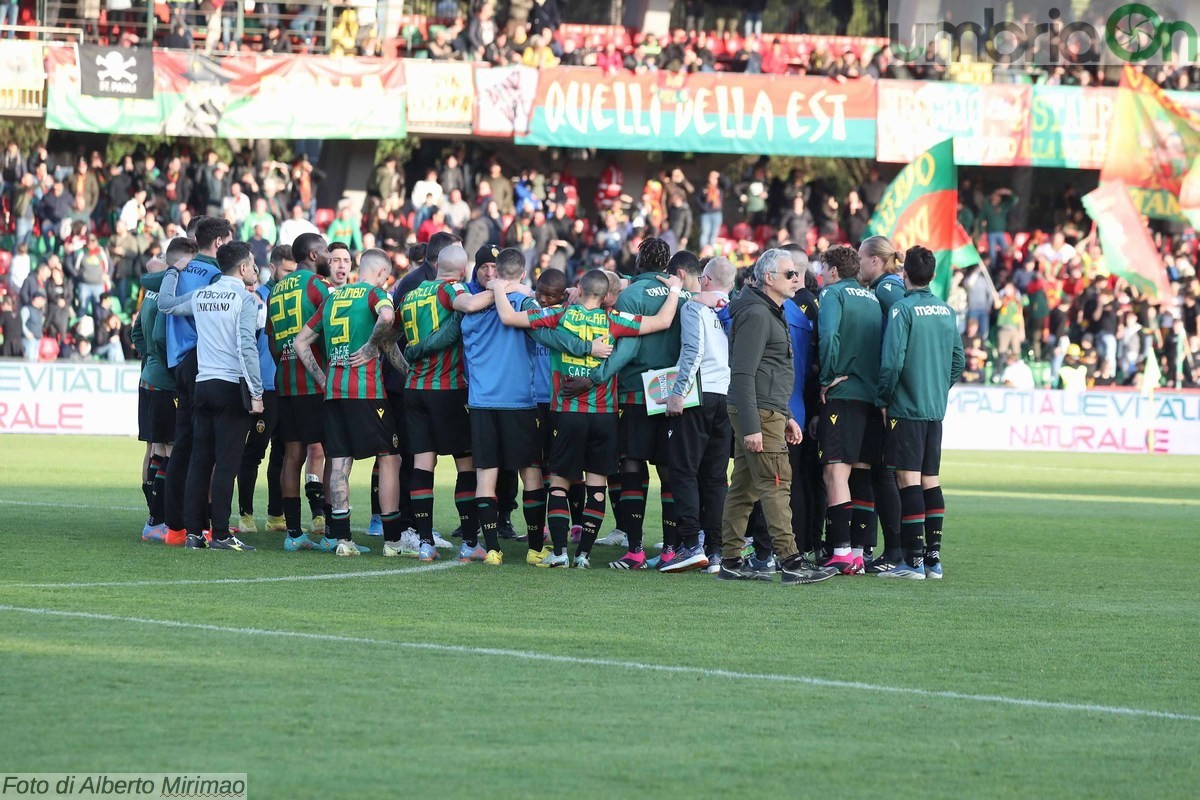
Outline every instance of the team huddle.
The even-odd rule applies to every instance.
[[[502,565],[501,539],[524,539],[526,564],[541,568],[589,568],[596,543],[626,547],[611,569],[714,572],[720,579],[815,583],[839,574],[917,579],[940,578],[944,505],[938,477],[946,395],[964,366],[953,310],[930,294],[934,255],[918,246],[901,257],[882,236],[825,252],[821,296],[800,248],[767,250],[743,279],[723,257],[701,260],[654,237],[643,241],[631,279],[597,269],[584,273],[573,288],[559,269],[543,269],[531,287],[524,253],[485,245],[470,260],[456,236],[437,232],[427,244],[425,259],[390,288],[391,260],[383,250],[365,250],[355,262],[345,247],[309,233],[272,252],[271,279],[261,286],[252,256],[223,220],[203,216],[149,268],[134,337],[143,359],[138,426],[147,445],[143,483],[149,514],[142,539],[195,549],[254,550],[242,538],[257,531],[252,501],[258,472],[269,447],[267,530],[281,532],[285,551],[315,550],[356,557],[371,550],[352,540],[348,479],[355,460],[373,459],[371,535],[382,535],[382,555],[438,560],[439,549],[456,548],[459,561]],[[439,456],[454,459],[458,546],[434,530],[435,470]],[[662,552],[648,558],[643,545],[651,464],[657,472],[662,513]],[[617,529],[600,537],[610,502]],[[240,524],[229,528],[236,480]],[[302,517],[302,489],[312,518],[306,531]],[[510,520],[519,506],[525,525],[518,531]]]

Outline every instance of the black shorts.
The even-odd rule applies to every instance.
[[[243,464],[252,463],[256,465],[260,463],[277,430],[279,397],[275,390],[264,390],[263,397],[263,403],[264,409],[262,414],[253,416],[250,433],[247,439],[243,457]]]
[[[475,469],[490,469],[517,470],[541,465],[541,441],[539,435],[536,409],[508,410],[471,408],[469,413],[471,432],[472,455]]]
[[[877,463],[881,456],[882,418],[880,410],[870,403],[856,400],[832,399],[827,401],[821,414],[818,432],[821,463],[826,464]]]
[[[468,389],[434,390],[404,389],[408,448],[409,454],[430,453],[460,457],[471,455],[471,429],[467,407]]]
[[[918,471],[923,475],[938,476],[940,469],[942,434],[942,421],[924,421],[889,418],[887,425],[885,464],[900,471]]]
[[[385,398],[373,399],[341,399],[325,401],[323,408],[325,419],[325,453],[327,458],[345,458],[362,459],[386,455],[395,455],[398,451],[399,441],[390,406]]]
[[[321,393],[292,396],[279,395],[278,429],[280,437],[284,443],[298,442],[306,446],[325,441],[325,428],[323,407],[325,398]]]
[[[172,443],[175,437],[177,396],[174,391],[139,387],[139,441],[163,444]]]
[[[620,450],[624,458],[666,466],[668,459],[669,424],[665,415],[649,416],[646,412],[646,406],[642,404],[628,403],[620,405]]]
[[[552,441],[549,463],[550,473],[573,482],[583,478],[584,473],[606,476],[616,474],[619,469],[619,440],[617,415],[609,413],[559,412],[554,410],[551,414],[552,432]]]
[[[536,412],[539,438],[539,445],[541,449],[541,463],[544,469],[548,466],[553,440],[553,425],[549,403],[538,403]]]

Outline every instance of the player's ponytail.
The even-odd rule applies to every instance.
[[[885,274],[898,274],[903,267],[903,258],[892,241],[887,236],[875,235],[864,239],[859,249],[865,257],[877,257],[881,259]]]

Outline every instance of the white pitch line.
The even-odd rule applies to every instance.
[[[945,493],[950,496],[1009,499],[1041,500],[1057,502],[1074,502],[1178,506],[1200,506],[1200,499],[1146,497],[1133,495],[1124,496],[1085,494],[1047,493],[992,490],[957,489],[952,486],[943,486]]]
[[[288,576],[241,578],[199,579],[175,579],[93,582],[49,583],[8,583],[0,584],[0,589],[13,588],[33,588],[56,589],[104,587],[175,586],[278,583],[286,582],[344,580],[431,572],[462,566],[458,561],[448,561],[437,564],[430,564],[409,568],[397,569],[370,570],[359,572],[334,573]]]
[[[0,605],[0,611],[53,617],[129,623],[259,637],[272,637],[389,647],[411,650],[623,669],[630,670],[816,686],[824,688],[851,689],[873,692],[1014,706],[1049,710],[1200,722],[1200,715],[1127,707],[1050,701],[994,695],[982,695],[949,691],[890,686],[785,674],[753,673],[680,665],[669,665],[609,659],[581,657],[509,649],[474,647],[423,642],[407,642],[296,631],[230,627],[208,624],[92,613]]]

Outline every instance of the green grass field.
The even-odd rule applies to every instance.
[[[140,446],[126,439],[0,436],[0,720],[3,769],[24,772],[247,772],[253,797],[859,797],[1195,797],[1200,787],[1200,572],[1195,565],[1200,459],[948,452],[943,471],[948,503],[944,582],[908,583],[853,576],[806,587],[718,583],[712,576],[536,570],[523,564],[523,543],[508,543],[504,567],[450,566],[430,571],[374,553],[358,560],[283,551],[277,535],[251,535],[257,554],[190,552],[140,542],[145,513],[137,483]],[[366,527],[366,464],[354,482],[355,529]],[[442,471],[436,526],[445,533],[455,526]],[[597,566],[619,554],[599,547]],[[654,490],[646,530],[656,529]],[[265,487],[260,481],[259,525],[265,512]]]

